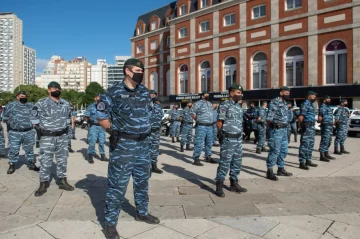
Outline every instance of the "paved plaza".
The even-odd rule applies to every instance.
[[[267,154],[256,155],[254,144],[247,143],[243,144],[243,166],[240,184],[248,189],[248,193],[238,194],[230,192],[227,187],[225,191],[226,198],[219,198],[214,195],[215,183],[216,165],[204,163],[204,167],[192,166],[192,152],[188,151],[184,153],[179,153],[179,143],[173,144],[170,138],[162,138],[159,166],[165,173],[161,175],[152,175],[149,192],[150,202],[149,211],[161,219],[160,225],[150,225],[134,221],[135,212],[132,186],[130,182],[119,221],[118,230],[121,238],[142,239],[186,239],[190,238],[207,239],[217,238],[236,239],[285,239],[304,238],[309,239],[360,238],[360,137],[347,139],[346,148],[352,154],[339,156],[329,163],[319,162],[318,148],[320,137],[316,136],[316,147],[313,154],[314,162],[320,165],[307,171],[298,169],[298,143],[291,142],[285,168],[295,175],[289,179],[281,177],[278,183],[265,179],[266,170],[265,161]],[[75,191],[69,192],[59,190],[53,179],[47,193],[43,197],[34,198],[34,192],[40,183],[38,173],[28,170],[25,165],[18,165],[16,172],[12,175],[6,175],[8,165],[5,159],[0,159],[0,239],[28,238],[45,239],[51,238],[82,239],[105,238],[100,225],[103,219],[104,200],[106,189],[107,163],[99,161],[99,156],[92,166],[83,159],[87,152],[86,135],[87,131],[78,129],[76,133],[77,140],[73,140],[73,148],[77,152],[69,156],[68,163],[68,178],[70,183],[76,187]],[[214,147],[213,158],[219,160],[219,147]],[[21,156],[22,164],[25,157]]]

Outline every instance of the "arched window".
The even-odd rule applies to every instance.
[[[186,65],[182,65],[179,67],[179,71],[180,87],[180,93],[187,93],[188,91],[188,66]]]
[[[253,74],[252,75],[253,89],[266,88],[267,88],[267,57],[265,53],[261,52],[260,52],[253,56],[252,65],[252,70]]]
[[[171,91],[170,88],[170,71],[169,69],[166,73],[166,84],[167,82],[166,96],[169,96]]]
[[[225,89],[228,89],[230,86],[231,85],[236,83],[236,60],[234,57],[230,57],[226,59],[224,63],[224,73],[225,85]]]
[[[201,86],[201,92],[207,90],[205,91],[210,91],[211,72],[210,67],[210,63],[207,61],[205,61],[200,64],[200,68]]]
[[[156,91],[157,93],[158,91],[158,73],[156,72],[152,72],[150,76],[150,89],[152,89]]]
[[[325,54],[325,74],[326,84],[346,84],[347,82],[347,48],[346,44],[342,41],[338,40],[333,40],[335,41],[332,41],[326,46],[324,56]]]
[[[285,63],[286,85],[289,86],[303,86],[304,84],[304,56],[303,51],[301,48],[297,47],[291,47],[286,53],[285,59]]]

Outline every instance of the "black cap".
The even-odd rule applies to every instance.
[[[149,90],[149,94],[156,94],[157,96],[157,92],[154,90]]]
[[[239,90],[243,91],[243,87],[239,84],[232,84],[229,88],[228,90],[230,91],[231,90]]]
[[[22,94],[23,95],[27,96],[27,95],[26,91],[20,91],[15,95],[17,96]]]
[[[324,99],[330,99],[332,98],[328,95],[326,95],[325,94]]]
[[[58,89],[61,90],[61,87],[59,83],[55,81],[53,81],[48,84],[48,88],[49,88],[53,87]]]
[[[315,95],[316,97],[317,93],[313,91],[312,91],[308,91],[307,95]]]
[[[255,105],[255,102],[250,102],[249,105]]]
[[[347,102],[347,99],[341,99],[341,103]]]
[[[129,58],[131,59],[126,60],[124,64],[124,69],[127,66],[136,66],[142,69],[144,69],[144,65],[142,61],[139,60],[134,58]]]
[[[209,94],[209,91],[204,90],[203,92],[202,90],[202,95]]]
[[[286,86],[282,86],[280,89],[280,91],[290,91],[290,88]]]

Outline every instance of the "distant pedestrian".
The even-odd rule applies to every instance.
[[[170,135],[172,139],[172,143],[175,143],[175,139],[176,137],[176,142],[180,142],[179,136],[180,132],[180,126],[181,124],[180,119],[181,113],[178,109],[178,105],[174,105],[172,110],[169,112],[170,126]]]
[[[349,152],[345,150],[345,142],[347,137],[349,116],[350,114],[347,108],[348,103],[346,99],[342,99],[341,101],[341,105],[337,108],[334,115],[335,117],[335,123],[337,128],[337,132],[335,140],[334,149],[334,154],[339,154],[337,155],[345,154],[349,154]],[[340,152],[339,149],[339,144],[340,146]]]
[[[331,145],[333,132],[334,120],[333,111],[330,106],[331,102],[331,98],[328,95],[324,97],[323,102],[319,108],[318,121],[321,125],[320,124],[321,130],[321,135],[320,150],[319,148],[320,154],[320,161],[330,162],[328,161],[331,160],[335,159],[335,158],[329,155],[329,148]]]
[[[184,147],[186,144],[186,150],[191,150],[190,145],[192,141],[193,135],[193,120],[191,112],[192,112],[192,101],[191,99],[187,101],[187,105],[182,112],[181,117],[182,131],[180,147],[180,151],[183,152],[184,152]]]
[[[261,107],[258,109],[257,114],[257,123],[256,121],[258,135],[258,139],[256,151],[257,154],[261,154],[261,152],[268,152],[268,151],[265,146],[266,142],[266,116],[267,102],[265,101],[263,101]]]

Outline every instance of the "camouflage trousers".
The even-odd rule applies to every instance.
[[[117,224],[119,215],[121,210],[128,184],[131,176],[133,177],[133,187],[136,210],[137,214],[144,215],[148,215],[148,206],[149,200],[148,195],[149,179],[151,175],[150,156],[150,139],[149,137],[143,141],[134,141],[121,138],[120,139],[115,150],[110,151],[110,161],[108,167],[108,190],[106,194],[105,219],[105,225],[110,226],[114,226]]]
[[[65,134],[61,136],[41,136],[40,140],[39,161],[41,166],[40,171],[40,182],[45,182],[50,180],[51,168],[53,163],[53,159],[55,155],[57,177],[62,178],[66,177],[67,166],[68,152],[68,135]]]
[[[288,151],[288,143],[287,132],[287,128],[281,128],[279,129],[270,129],[270,133],[269,131],[270,137],[268,143],[269,148],[269,152],[266,163],[268,169],[272,169],[276,162],[278,168],[284,168],[284,161],[287,155]]]
[[[184,123],[182,127],[181,140],[181,145],[190,145],[193,136],[192,135],[193,127],[192,123],[190,124]]]
[[[73,128],[72,127],[68,127],[68,149],[71,149],[72,147],[71,142],[73,134]]]
[[[340,124],[337,130],[336,138],[335,139],[334,146],[337,148],[339,145],[339,143],[341,147],[344,147],[345,141],[346,140],[348,131],[347,124]]]
[[[300,141],[299,155],[299,159],[300,163],[304,163],[306,160],[311,161],[312,159],[312,153],[314,148],[315,128],[314,126],[309,126],[311,127],[303,127],[302,129],[302,133]]]
[[[5,155],[6,151],[5,153],[5,144],[4,131],[2,130],[4,130],[1,126],[0,131],[0,155]]]
[[[215,122],[212,127],[213,127],[213,142],[216,142],[217,140],[217,136],[218,130],[217,125]]]
[[[195,131],[194,150],[193,155],[193,159],[199,158],[203,149],[204,145],[205,147],[205,157],[210,156],[212,155],[211,148],[212,150],[213,138],[213,130],[212,126],[197,126]]]
[[[257,146],[258,149],[263,149],[261,148],[265,147],[266,141],[266,126],[263,124],[257,124],[258,139]]]
[[[179,121],[173,121],[172,123],[171,121],[170,130],[170,136],[173,137],[179,137],[180,129],[181,122]]]
[[[161,131],[159,128],[158,130],[154,132],[152,130],[150,137],[151,142],[150,151],[150,155],[151,163],[157,163],[157,159],[159,155],[159,151],[160,137]]]
[[[233,138],[224,138],[220,146],[220,158],[219,165],[217,169],[216,181],[224,181],[227,174],[229,170],[231,170],[230,171],[229,175],[231,180],[235,180],[237,181],[241,170],[242,164],[242,134],[237,139]]]
[[[88,133],[88,153],[89,155],[93,155],[97,152],[96,151],[95,147],[97,140],[99,140],[99,152],[101,155],[106,153],[105,152],[104,148],[105,142],[105,131],[101,126],[95,125],[93,125],[89,128]]]
[[[294,133],[295,138],[297,138],[297,127],[296,123],[291,123],[290,125],[289,123],[288,132],[288,141],[290,141],[291,133]]]
[[[9,163],[14,163],[18,162],[19,158],[19,153],[21,144],[26,156],[27,162],[33,162],[35,163],[34,149],[35,141],[35,132],[32,128],[32,130],[25,132],[18,132],[11,130],[10,129],[8,137],[9,139],[9,151],[8,155],[9,159]]]
[[[330,146],[331,146],[333,130],[333,126],[332,124],[326,125],[322,124],[321,127],[321,139],[319,151],[323,153],[328,152]]]

